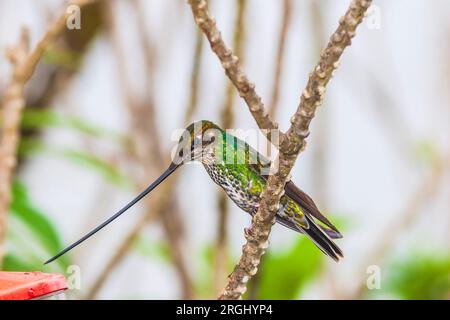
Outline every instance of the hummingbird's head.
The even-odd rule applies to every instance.
[[[192,123],[188,126],[186,128],[179,139],[177,147],[172,155],[173,163],[178,166],[188,162],[197,161],[203,161],[214,154],[214,147],[222,137],[222,131],[219,126],[212,122],[207,120],[201,120]]]
[[[121,215],[154,189],[175,171],[178,167],[187,162],[199,160],[202,161],[207,157],[213,152],[214,147],[222,137],[222,131],[217,125],[212,122],[203,120],[192,123],[186,128],[180,138],[174,155],[172,154],[172,161],[167,169],[153,182],[143,191],[121,209],[108,219],[78,240],[67,247],[46,262],[46,264],[51,262],[85,241]],[[200,158],[206,155],[206,157]]]

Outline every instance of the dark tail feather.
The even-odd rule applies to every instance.
[[[305,216],[308,221],[309,225],[308,229],[300,227],[305,234],[311,239],[322,252],[329,256],[337,262],[343,257],[343,253],[339,247],[332,241],[324,231],[319,228],[313,220],[306,214]]]
[[[278,215],[276,217],[276,221],[282,225],[292,230],[300,233],[304,233],[302,228],[299,228],[292,220],[288,220],[283,218]],[[327,235],[329,238],[334,239],[339,239],[344,238],[342,234],[322,225],[318,225]]]
[[[333,234],[330,229],[326,229],[322,226],[319,227],[306,213],[306,218],[309,224],[309,229],[304,228],[299,225],[295,224],[292,220],[288,220],[284,219],[278,215],[276,217],[276,221],[282,225],[291,229],[297,232],[303,233],[309,237],[321,251],[332,258],[338,262],[342,257],[343,259],[343,254],[339,247],[329,238],[335,235],[337,239],[343,236],[339,234]],[[330,235],[327,235],[327,233],[331,233]]]
[[[331,239],[338,239],[343,238],[342,234],[341,233],[326,227],[321,225],[319,225],[320,229],[326,233]]]

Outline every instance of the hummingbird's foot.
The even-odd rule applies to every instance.
[[[246,237],[252,236],[253,234],[252,224],[250,227],[246,228],[244,228],[244,232]]]

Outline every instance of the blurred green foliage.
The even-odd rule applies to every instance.
[[[33,204],[24,185],[16,181],[12,188],[12,200],[10,208],[11,212],[7,237],[7,253],[3,259],[2,269],[9,271],[33,271],[37,270],[53,272],[58,271],[64,271],[70,263],[69,256],[63,256],[53,264],[44,267],[43,262],[44,261],[64,248],[57,230],[49,218]],[[18,152],[20,156],[29,156],[40,153],[59,157],[95,171],[112,183],[123,186],[128,186],[132,184],[128,177],[121,173],[117,167],[87,152],[75,150],[65,147],[54,146],[43,142],[40,138],[22,137]],[[61,114],[51,110],[39,109],[25,109],[22,121],[22,129],[37,129],[56,128],[67,129],[96,138],[105,139],[125,146],[126,138],[112,131],[98,128],[78,118]]]
[[[134,244],[135,251],[145,257],[153,259],[156,258],[163,262],[170,263],[172,260],[170,253],[170,250],[166,242],[156,240],[146,235],[143,234],[139,235]]]
[[[310,240],[305,237],[299,237],[292,245],[284,250],[270,250],[263,258],[261,269],[258,276],[258,281],[255,299],[294,299],[298,298],[304,288],[311,281],[320,273],[323,262],[327,258]]]
[[[323,261],[326,257],[317,249],[313,243],[304,237],[299,237],[292,245],[284,250],[272,250],[263,256],[263,261],[257,277],[256,299],[296,299],[301,293],[305,286],[317,276],[320,272]],[[209,245],[201,249],[200,259],[198,259],[198,267],[196,283],[196,293],[199,297],[208,298],[214,298],[213,294],[214,251],[215,246]],[[233,269],[236,257],[229,258],[227,269],[230,273]],[[255,284],[252,280],[249,284],[250,289]],[[244,296],[246,300],[248,297],[248,291]]]
[[[57,264],[44,267],[43,263],[48,257],[61,250],[63,247],[59,234],[53,224],[48,217],[34,206],[31,201],[24,185],[18,182],[14,182],[12,190],[12,201],[10,209],[10,227],[7,234],[7,242],[8,250],[3,262],[3,269],[9,271],[23,271],[52,270],[56,267],[60,270],[65,270],[70,263],[69,259],[66,255],[57,260]]]
[[[23,137],[20,142],[18,153],[21,157],[42,153],[53,156],[60,157],[95,171],[112,183],[126,187],[130,187],[133,182],[114,165],[88,152],[75,150],[65,147],[50,145],[38,138],[28,137]],[[87,135],[92,137],[110,140],[115,143],[125,146],[127,141],[126,137],[111,130],[101,129],[79,118],[62,114],[51,110],[41,109],[25,109],[22,121],[22,129],[62,128],[72,130],[78,133]]]
[[[21,127],[25,129],[61,128],[72,130],[76,132],[98,138],[106,139],[122,145],[126,145],[128,140],[127,137],[115,131],[97,127],[82,119],[73,116],[67,115],[51,110],[45,109],[25,108],[24,110]]]
[[[253,298],[258,299],[298,299],[307,285],[315,280],[320,274],[324,261],[328,259],[313,243],[313,242],[304,236],[300,236],[289,246],[283,250],[270,250],[262,259],[261,268],[257,276],[257,280],[249,283],[250,291],[255,289]],[[336,218],[331,214],[327,213],[327,216],[333,216],[332,220],[338,229],[343,232],[351,227],[351,221],[344,215],[340,215]],[[256,285],[256,289],[250,287]]]
[[[418,143],[417,143],[414,148],[414,155],[417,160],[420,164],[428,165],[434,163],[439,157],[439,155],[436,146],[433,142],[427,141],[422,141]]]
[[[214,245],[208,245],[201,249],[199,259],[197,259],[198,269],[196,273],[195,285],[196,295],[201,298],[213,298],[214,293],[213,282],[214,258]]]
[[[387,286],[386,291],[401,299],[450,299],[450,255],[446,253],[437,252],[432,254],[416,254],[401,260],[396,260],[388,266],[388,272],[386,282]]]
[[[78,52],[54,46],[49,46],[45,51],[43,57],[43,62],[47,64],[53,65],[74,71],[78,69],[80,61],[83,56],[80,52]]]
[[[45,154],[71,161],[71,162],[92,170],[102,175],[105,179],[114,184],[125,187],[130,187],[134,183],[114,165],[88,152],[74,150],[69,148],[50,145],[41,141],[41,140],[33,138],[22,138],[19,145],[18,154],[21,156],[28,156],[36,154]]]
[[[63,256],[50,266],[45,266],[41,263],[63,247],[59,233],[49,218],[33,204],[24,185],[16,181],[13,185],[10,222],[7,237],[7,251],[2,268],[9,271],[30,271],[39,270],[53,272],[64,272],[70,263],[70,256]],[[261,268],[256,278],[249,283],[250,291],[254,290],[254,299],[296,299],[300,297],[306,286],[319,277],[326,257],[305,237],[299,237],[284,249],[271,250],[263,257]],[[448,299],[450,295],[450,256],[446,253],[415,254],[389,263],[385,268],[382,290],[374,290],[366,293],[368,297],[393,297],[401,299]],[[48,144],[38,138],[28,137],[21,140],[19,150],[20,156],[28,156],[41,153],[58,157],[80,165],[99,174],[112,183],[122,186],[129,186],[133,183],[114,165],[88,152]],[[72,130],[77,133],[108,140],[126,147],[127,138],[112,131],[99,128],[75,117],[64,115],[51,110],[26,109],[22,123],[23,129],[37,129],[56,128]],[[195,282],[198,297],[213,298],[214,245],[207,245],[201,250],[200,258],[196,259],[199,265]],[[145,257],[155,258],[165,263],[171,263],[170,253],[166,243],[147,236],[139,236],[134,244],[134,250]],[[436,158],[436,151],[432,143],[424,142],[417,145],[416,151],[417,159],[422,163],[432,163]],[[47,59],[64,65],[66,57],[60,52],[47,52]],[[339,229],[346,229],[353,222],[340,219],[337,224]],[[232,271],[236,258],[229,258],[227,270]],[[244,297],[248,298],[248,292]]]

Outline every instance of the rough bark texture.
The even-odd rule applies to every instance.
[[[255,86],[247,77],[243,71],[239,59],[226,45],[216,25],[215,19],[209,13],[206,0],[189,0],[195,21],[207,38],[212,49],[219,59],[227,75],[238,91],[240,96],[245,100],[248,107],[258,125],[262,129],[267,129],[278,130],[278,124],[271,119],[259,95],[256,93]],[[266,134],[270,141],[270,130]]]
[[[5,90],[5,94],[2,98],[0,109],[2,113],[2,119],[0,150],[0,262],[4,254],[4,249],[3,245],[6,234],[7,222],[7,214],[11,199],[11,185],[13,176],[17,161],[16,155],[18,143],[20,138],[20,125],[22,117],[22,112],[25,105],[24,87],[33,74],[39,61],[48,47],[62,31],[70,14],[65,11],[49,28],[31,51],[29,49],[29,40],[27,30],[23,30],[19,42],[16,47],[8,50],[7,55],[13,65],[13,69],[10,81]],[[89,1],[75,1],[71,3],[81,7]]]
[[[246,234],[247,242],[243,248],[242,255],[232,274],[230,275],[228,284],[218,299],[239,299],[246,290],[246,283],[257,272],[260,260],[268,245],[268,238],[278,206],[279,200],[282,195],[286,181],[298,155],[302,151],[306,144],[305,140],[309,134],[309,126],[317,107],[321,104],[326,85],[331,78],[333,70],[337,68],[339,59],[345,48],[351,44],[351,40],[355,34],[356,27],[362,22],[365,12],[371,4],[371,0],[353,0],[346,14],[340,19],[338,28],[331,37],[327,46],[322,52],[319,62],[310,75],[306,88],[303,92],[299,106],[291,120],[292,124],[281,143],[279,156],[272,164],[273,171],[268,180],[267,186],[260,197],[262,197],[258,211],[253,217],[252,232]]]
[[[216,244],[215,260],[214,277],[213,282],[215,295],[219,295],[225,284],[226,284],[227,268],[229,258],[227,250],[228,235],[227,226],[229,211],[229,206],[230,200],[224,191],[219,189],[218,198],[218,204],[219,214]],[[233,40],[233,48],[236,55],[242,58],[244,49],[245,27],[245,16],[247,4],[247,0],[236,0],[236,13]],[[225,129],[230,129],[234,127],[235,118],[234,113],[234,108],[235,92],[233,84],[227,81],[225,92],[225,100],[222,109],[220,126]]]

